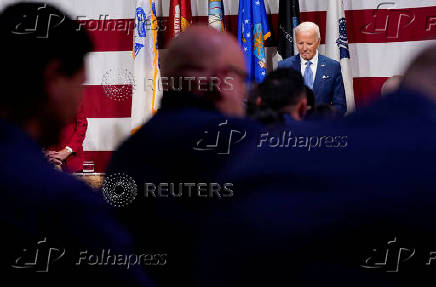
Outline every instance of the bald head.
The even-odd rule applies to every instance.
[[[169,79],[170,87],[166,90],[171,90],[171,83],[178,82],[178,89],[195,95],[211,101],[216,107],[220,111],[224,114],[231,116],[243,116],[245,113],[245,106],[244,102],[246,94],[245,79],[247,72],[244,57],[238,42],[232,35],[225,32],[220,32],[207,26],[192,26],[184,32],[178,35],[170,44],[161,62],[161,71],[162,79]]]
[[[403,87],[411,88],[422,92],[426,95],[430,96],[436,102],[436,83],[435,79],[436,69],[436,45],[432,45],[419,54],[412,63],[407,70],[404,76],[403,83]]]
[[[196,25],[189,28],[173,40],[172,40],[164,57],[161,63],[162,65],[161,70],[162,76],[166,77],[171,76],[184,76],[187,71],[191,68],[200,68],[203,70],[208,70],[223,66],[234,65],[244,68],[244,60],[238,42],[232,35],[225,32],[219,32],[207,26],[200,25]]]

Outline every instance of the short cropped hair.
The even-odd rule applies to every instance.
[[[261,105],[251,112],[249,116],[265,124],[274,124],[283,122],[283,115],[282,108],[289,106],[295,106],[305,96],[306,88],[301,73],[291,69],[280,68],[270,73],[269,73],[265,80],[256,87],[253,92],[252,99],[261,99]]]
[[[306,32],[314,30],[316,31],[317,40],[321,38],[320,29],[318,25],[312,22],[303,22],[297,26],[295,30],[297,34],[297,32]]]
[[[83,68],[85,55],[93,50],[93,45],[87,33],[80,28],[79,24],[63,12],[50,4],[42,3],[27,3],[23,2],[7,6],[0,14],[0,37],[2,41],[0,48],[0,56],[4,72],[1,80],[1,85],[4,89],[0,101],[0,110],[9,112],[17,119],[23,119],[31,117],[46,102],[47,96],[44,84],[44,72],[48,64],[54,60],[59,61],[59,72],[70,77]]]
[[[436,97],[436,82],[434,78],[436,71],[436,45],[432,44],[417,55],[405,72],[403,80],[402,85],[407,88],[412,88],[420,91],[426,94]]]

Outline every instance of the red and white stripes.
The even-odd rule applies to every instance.
[[[131,93],[132,83],[129,77],[118,76],[105,79],[106,74],[116,71],[122,71],[133,74],[132,48],[135,8],[136,0],[50,0],[55,4],[64,9],[84,26],[91,29],[91,35],[95,42],[96,51],[91,53],[87,61],[88,75],[84,98],[86,114],[89,122],[87,135],[84,144],[86,160],[95,160],[97,171],[103,171],[111,153],[130,133],[131,97],[116,101],[107,96],[108,89],[114,92]],[[344,0],[345,15],[347,20],[348,38],[350,44],[351,64],[356,104],[357,109],[370,103],[377,97],[376,93],[387,78],[401,73],[419,51],[436,41],[436,0],[397,0],[393,1],[371,0]],[[300,0],[301,21],[314,21],[320,26],[322,41],[320,52],[324,53],[327,9],[327,0]],[[275,52],[275,41],[277,34],[279,0],[264,0],[273,36],[267,44],[268,68],[272,68],[272,56]],[[169,0],[156,0],[156,7],[159,24],[159,42],[160,54],[164,51],[169,39],[167,24],[169,11]],[[236,36],[237,30],[238,0],[224,0],[226,29]],[[193,23],[208,23],[208,0],[192,0],[191,4]],[[0,8],[14,0],[0,0]]]

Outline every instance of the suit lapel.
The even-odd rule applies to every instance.
[[[323,85],[322,76],[325,75],[326,71],[326,64],[323,58],[322,58],[320,54],[318,57],[318,63],[315,77],[314,82],[313,91],[315,95],[317,94],[319,90],[322,86]]]
[[[301,61],[300,56],[299,54],[295,56],[295,59],[292,64],[292,68],[297,71],[300,72],[301,72]]]

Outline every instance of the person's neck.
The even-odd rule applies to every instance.
[[[285,106],[281,111],[288,114],[296,121],[301,121],[302,119],[302,118],[297,108],[290,106]]]
[[[420,81],[419,79],[415,79],[412,81],[408,81],[404,83],[400,86],[399,90],[404,89],[405,89],[418,92],[420,96],[424,97],[432,102],[436,105],[436,85],[432,83],[429,83],[425,81]]]
[[[192,92],[182,91],[165,91],[162,98],[161,105],[161,109],[189,108],[201,108],[211,110],[217,110],[215,104],[209,99],[204,96],[199,96]]]

